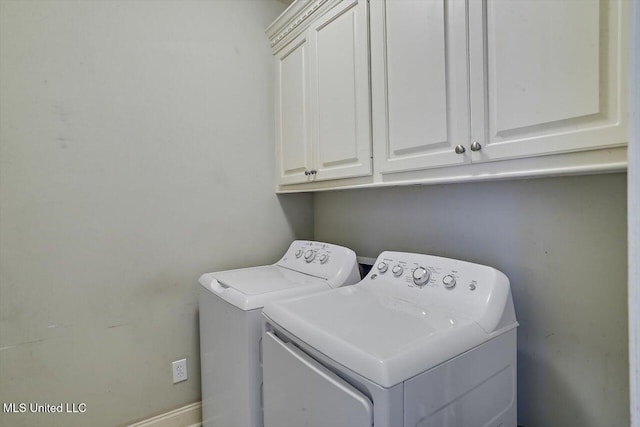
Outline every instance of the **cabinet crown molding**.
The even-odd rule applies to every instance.
[[[296,0],[264,31],[269,39],[271,47],[275,50],[276,46],[288,35],[303,24],[309,22],[308,18],[312,15],[322,6],[331,0]]]

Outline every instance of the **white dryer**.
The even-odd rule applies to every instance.
[[[355,285],[310,296],[299,297],[268,304],[263,311],[266,320],[263,338],[264,427],[358,427],[362,426],[387,427],[516,427],[516,320],[508,278],[493,268],[456,260],[432,256],[397,252],[383,252],[376,261],[376,265],[362,281]]]
[[[355,253],[350,249],[330,244],[310,241],[294,241],[281,259],[272,265],[208,273],[200,276],[199,300],[201,379],[204,427],[262,427],[260,345],[262,322],[261,311],[265,303],[283,298],[309,294],[356,283],[360,277]]]

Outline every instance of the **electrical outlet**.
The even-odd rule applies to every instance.
[[[173,383],[176,383],[187,380],[188,376],[187,375],[187,367],[186,358],[172,362],[173,379]]]

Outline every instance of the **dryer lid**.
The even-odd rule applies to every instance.
[[[387,294],[372,291],[360,285],[337,289],[316,295],[291,299],[270,304],[264,310],[264,315],[269,319],[296,337],[347,368],[384,387],[388,388],[450,359],[488,340],[490,336],[472,320],[447,312],[436,306],[422,305]]]
[[[331,289],[325,279],[312,276],[275,265],[262,266],[208,273],[201,276],[199,281],[202,286],[217,296],[243,310],[249,310],[261,308],[268,302],[278,299],[292,297],[319,291]]]

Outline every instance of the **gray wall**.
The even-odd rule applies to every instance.
[[[85,415],[0,414],[1,426],[115,426],[200,400],[196,283],[200,272],[274,262],[294,238],[312,237],[312,205],[310,195],[278,197],[274,194],[272,55],[263,30],[286,6],[279,1],[209,1],[0,2],[0,402],[87,402]],[[188,358],[189,381],[172,385],[170,361]]]
[[[518,331],[518,357],[519,423],[528,427],[613,427],[629,425],[627,343],[626,174],[608,175],[449,185],[319,193],[314,196],[315,238],[352,247],[359,255],[374,257],[384,250],[421,252],[457,258],[497,267],[510,277],[520,327]]]

